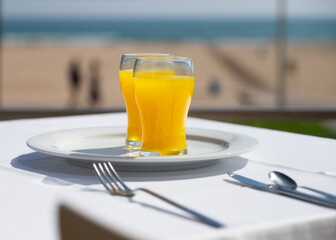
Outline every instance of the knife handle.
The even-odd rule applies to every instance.
[[[294,190],[282,188],[270,188],[277,193],[291,197],[309,202],[318,204],[324,206],[332,208],[336,208],[336,201],[333,201],[329,199],[324,198],[309,194],[300,192]]]

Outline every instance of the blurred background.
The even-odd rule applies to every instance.
[[[196,85],[190,115],[305,133],[335,138],[336,120],[336,1],[332,0],[160,0],[43,0],[1,0],[0,8],[0,119],[8,119],[39,116],[125,111],[125,107],[119,84],[118,73],[120,58],[123,53],[162,52],[191,57],[194,62]]]

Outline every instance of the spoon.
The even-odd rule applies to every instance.
[[[272,171],[268,173],[270,180],[277,186],[281,188],[286,188],[293,189],[293,190],[299,187],[302,188],[306,189],[319,194],[323,195],[328,198],[331,199],[336,200],[336,196],[325,192],[308,187],[302,186],[298,186],[296,182],[291,178],[283,173],[276,171]]]

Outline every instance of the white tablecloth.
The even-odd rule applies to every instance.
[[[266,239],[274,238],[283,239],[336,239],[336,210],[323,207],[297,200],[236,185],[232,183],[226,173],[234,171],[242,175],[261,181],[269,183],[268,172],[272,170],[280,170],[294,177],[300,185],[310,186],[336,194],[336,140],[249,127],[193,118],[188,118],[187,127],[198,127],[240,133],[255,137],[260,143],[255,150],[238,156],[226,158],[213,166],[190,170],[167,172],[120,172],[121,177],[132,187],[147,187],[225,223],[226,228],[216,229],[193,220],[186,214],[144,193],[137,194],[132,200],[107,194],[92,170],[71,165],[65,159],[35,152],[26,146],[26,140],[33,136],[47,132],[68,129],[98,126],[111,126],[126,125],[127,118],[125,113],[83,116],[6,121],[0,122],[0,239],[59,239],[58,212],[60,204],[64,204],[110,229],[138,238],[149,239]]]

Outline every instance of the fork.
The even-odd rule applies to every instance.
[[[127,186],[119,176],[110,162],[103,162],[101,163],[93,163],[93,166],[98,177],[101,182],[108,192],[114,195],[118,195],[128,197],[132,197],[135,195],[135,191],[141,191],[145,192],[162,200],[165,202],[170,204],[192,215],[202,222],[217,228],[225,227],[223,226],[225,225],[189,208],[178,203],[148,189],[144,188],[138,188],[132,189]]]

